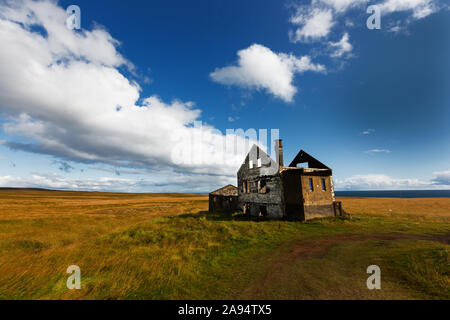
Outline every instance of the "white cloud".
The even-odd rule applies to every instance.
[[[331,35],[334,27],[339,26],[353,27],[354,23],[349,19],[348,14],[351,10],[364,10],[370,4],[379,6],[383,15],[386,16],[396,12],[403,12],[407,13],[406,17],[397,17],[393,20],[383,23],[387,26],[387,30],[393,32],[399,32],[405,29],[407,25],[416,20],[422,19],[436,12],[445,7],[440,0],[379,0],[374,2],[369,0],[311,0],[309,4],[303,4],[296,7],[296,12],[290,19],[290,23],[298,27],[289,33],[292,42],[303,42],[322,41]],[[339,50],[335,57],[341,56]]]
[[[11,148],[51,155],[63,160],[90,163],[106,163],[112,166],[161,169],[174,168],[187,174],[221,174],[225,177],[234,176],[240,160],[240,155],[232,156],[233,160],[218,166],[210,160],[211,154],[229,159],[223,147],[226,137],[209,125],[194,129],[193,124],[202,114],[191,102],[174,101],[168,104],[155,95],[150,97],[140,97],[141,89],[137,83],[127,78],[120,72],[119,67],[125,66],[132,70],[134,66],[117,51],[118,42],[107,31],[97,26],[93,30],[71,31],[65,27],[66,12],[53,1],[24,1],[0,3],[0,42],[3,48],[0,52],[0,110],[2,118],[8,121],[1,127],[9,137],[2,144]],[[180,163],[174,161],[174,151],[184,141],[180,138],[203,134],[209,140],[186,146],[191,149],[191,154],[200,155],[204,162]],[[284,59],[295,65],[292,69],[297,71],[299,62],[287,55]],[[26,138],[28,142],[14,142],[9,136],[18,136]],[[46,32],[36,31],[37,26]]]
[[[21,0],[17,1],[7,1],[1,5],[0,16],[2,24],[2,36],[10,41],[13,36],[24,35],[24,32],[17,31],[17,26],[8,22],[16,22],[24,25],[23,31],[32,31],[32,27],[39,26],[43,26],[47,34],[47,38],[38,37],[35,32],[33,38],[26,34],[26,39],[17,42],[14,46],[24,49],[29,49],[38,54],[36,57],[36,62],[41,62],[45,61],[50,62],[61,61],[65,59],[70,55],[72,59],[86,59],[93,63],[117,67],[123,65],[127,65],[133,68],[132,64],[116,51],[116,46],[121,44],[116,40],[106,31],[99,27],[90,32],[86,31],[79,33],[74,33],[66,27],[65,22],[67,16],[65,10],[55,4],[55,1],[42,1]],[[28,53],[23,51],[19,58],[23,59]]]
[[[299,26],[292,37],[293,42],[306,41],[311,41],[318,40],[327,36],[330,32],[332,28],[335,23],[333,20],[333,13],[331,9],[312,8],[312,9],[303,7],[298,9],[297,13],[290,20],[291,23]]]
[[[404,11],[412,11],[412,16],[416,19],[421,19],[431,14],[437,10],[436,1],[432,0],[387,0],[379,4],[382,13],[386,14],[387,13],[397,12]]]
[[[356,25],[355,24],[352,20],[348,19],[346,19],[345,22],[345,26],[351,28],[352,28]]]
[[[363,131],[359,134],[364,135],[369,135],[375,132],[375,129],[368,129]]]
[[[356,175],[348,178],[342,179],[335,179],[335,185],[337,189],[367,190],[374,190],[378,189],[383,190],[399,190],[404,189],[425,188],[430,187],[434,184],[429,181],[424,181],[417,179],[399,179],[390,177],[386,175],[380,174],[370,174],[368,175]]]
[[[446,7],[440,0],[384,0],[377,4],[380,8],[382,15],[387,16],[393,13],[403,12],[403,16],[396,16],[389,19],[384,24],[387,31],[395,33],[407,33],[407,27],[413,22],[427,17],[432,14],[437,12]]]
[[[369,2],[371,0],[320,0],[318,1],[327,4],[332,7],[333,7],[336,12],[344,12],[351,8],[354,8],[360,6]]]
[[[298,58],[291,54],[279,53],[275,53],[268,48],[258,44],[254,44],[246,49],[238,51],[238,60],[237,65],[218,68],[210,74],[211,78],[216,82],[227,85],[237,85],[245,88],[254,89],[264,89],[275,96],[287,102],[291,102],[297,91],[296,87],[292,83],[295,74],[307,71],[321,72],[325,72],[325,66],[318,64],[313,64],[309,56],[304,56]]]
[[[342,179],[335,179],[334,182],[336,189],[361,190],[397,190],[420,189],[447,189],[450,185],[450,170],[448,171],[432,173],[436,176],[430,180],[425,180],[410,178],[395,178],[382,174],[354,175],[354,176]]]
[[[389,27],[388,25],[388,30],[389,32],[398,33],[402,31],[404,31],[404,26],[403,28],[401,24],[399,23],[401,22],[397,22],[393,24],[392,23]]]
[[[234,179],[221,176],[217,176],[212,184],[210,175],[191,175],[183,173],[173,172],[161,172],[151,178],[139,179],[135,179],[115,177],[109,177],[78,179],[64,177],[57,174],[32,173],[29,177],[0,176],[0,187],[23,188],[41,188],[59,190],[92,191],[125,192],[191,192],[206,193],[215,188],[231,183],[235,183]]]
[[[433,181],[434,183],[438,185],[443,185],[450,186],[450,170],[446,171],[440,172],[436,172],[432,173],[437,176],[433,179]]]
[[[335,58],[344,56],[345,55],[349,55],[353,49],[353,46],[350,44],[349,39],[349,34],[346,32],[343,36],[340,41],[336,42],[329,42],[330,49],[331,47],[333,51],[331,54],[331,57],[335,57]]]
[[[318,41],[327,37],[331,32],[333,27],[339,24],[339,19],[342,18],[347,11],[354,8],[359,7],[369,2],[369,0],[312,0],[309,5],[302,5],[298,6],[295,14],[290,18],[290,22],[294,25],[298,26],[294,33],[292,31],[290,35],[293,42],[303,42]],[[345,18],[344,25],[352,27],[355,24],[347,18]]]
[[[443,1],[437,0],[384,0],[377,4],[380,8],[382,15],[387,16],[393,13],[403,12],[402,16],[393,16],[384,24],[389,32],[398,33],[407,33],[407,27],[413,22],[427,17],[432,14],[437,12],[446,7],[443,3]],[[387,20],[383,16],[383,21]]]
[[[373,154],[384,153],[391,153],[391,150],[385,149],[373,149],[365,151],[366,154],[375,155]]]

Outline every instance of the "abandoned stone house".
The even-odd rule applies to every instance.
[[[275,147],[276,160],[273,159],[258,146],[254,144],[237,173],[238,188],[233,191],[238,194],[236,199],[227,206],[227,211],[240,210],[247,214],[254,216],[262,216],[275,219],[306,220],[318,217],[334,216],[343,214],[341,203],[335,201],[332,173],[331,169],[307,153],[302,149],[288,166],[284,166],[282,140],[275,140]],[[221,199],[214,200],[210,194],[210,208],[217,208],[215,203],[211,204],[211,199],[222,204]],[[230,185],[224,188],[230,189]],[[216,193],[223,189],[218,189]]]
[[[224,187],[210,193],[209,196],[209,212],[216,211],[222,211],[226,212],[235,211],[238,209],[238,188],[232,185],[228,185]]]

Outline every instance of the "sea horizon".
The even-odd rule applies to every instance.
[[[335,191],[335,195],[338,197],[362,197],[385,198],[445,198],[450,197],[450,190],[353,190],[347,190],[343,191]]]

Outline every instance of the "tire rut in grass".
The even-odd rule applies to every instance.
[[[334,247],[344,242],[365,241],[371,241],[375,240],[384,241],[409,240],[421,240],[432,241],[450,245],[450,234],[433,234],[435,235],[426,234],[422,235],[418,234],[393,234],[375,233],[373,234],[345,234],[316,239],[314,240],[296,239],[284,243],[274,250],[268,259],[265,259],[262,264],[262,259],[258,259],[264,270],[243,292],[243,297],[255,299],[264,299],[269,288],[275,284],[286,283],[288,286],[292,279],[290,270],[295,264],[294,262],[300,259],[317,258],[322,258]]]

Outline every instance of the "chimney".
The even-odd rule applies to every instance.
[[[276,141],[275,139],[275,148],[276,160],[280,167],[282,167],[284,166],[283,155],[283,148],[282,141],[281,139],[277,139]]]

